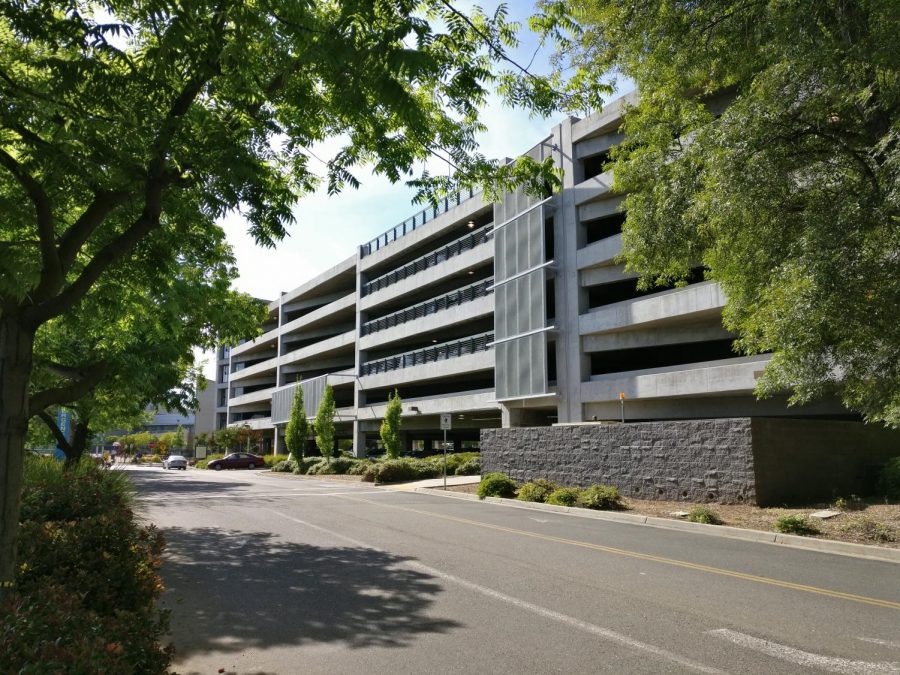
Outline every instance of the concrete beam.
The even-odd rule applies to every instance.
[[[583,403],[618,401],[620,391],[625,393],[627,406],[629,400],[642,399],[749,394],[754,390],[757,378],[771,357],[767,354],[716,361],[595,376],[581,385]]]
[[[575,158],[581,160],[601,153],[617,145],[621,144],[624,139],[624,134],[619,132],[613,132],[590,138],[574,144],[574,154]]]
[[[624,208],[624,195],[612,196],[604,200],[586,203],[578,207],[578,217],[580,222],[583,223],[600,218],[607,217],[622,212]]]
[[[458,357],[400,369],[388,372],[365,376],[360,378],[360,386],[364,389],[376,389],[395,386],[407,382],[423,382],[466,373],[494,369],[494,355],[493,350],[488,350]]]
[[[471,268],[482,265],[493,260],[494,248],[494,240],[492,239],[462,254],[449,258],[445,261],[369,295],[361,299],[358,306],[360,311],[368,311],[386,302],[397,298],[419,289],[445,281],[449,276],[462,273]]]
[[[664,326],[585,336],[582,341],[584,352],[594,352],[651,347],[656,346],[736,338],[735,334],[727,331],[717,318],[707,321],[688,325]]]
[[[351,330],[292,352],[285,354],[279,358],[279,365],[284,366],[297,363],[314,357],[321,356],[343,350],[347,350],[351,353],[355,343],[356,331]]]
[[[691,285],[687,287],[660,292],[654,295],[616,303],[593,310],[579,317],[580,334],[585,335],[616,331],[629,327],[669,322],[683,322],[687,319],[694,319],[720,315],[725,303],[725,295],[718,283],[709,281]]]
[[[230,374],[229,379],[231,383],[238,381],[244,381],[253,377],[257,377],[270,374],[274,375],[277,364],[277,358],[273,353],[271,358],[254,365],[236,371]],[[248,384],[246,381],[244,384]]]
[[[483,316],[492,315],[494,311],[494,298],[493,293],[476,299],[421,318],[410,321],[391,328],[366,335],[359,340],[359,349],[370,349],[404,339],[410,336],[464,323]]]
[[[639,275],[635,273],[626,272],[624,264],[610,265],[585,269],[580,272],[580,282],[582,287],[587,288],[598,285],[630,279],[637,279]]]
[[[576,264],[578,271],[591,267],[612,265],[616,256],[620,254],[622,250],[622,234],[617,234],[588,245],[578,250],[576,254]]]

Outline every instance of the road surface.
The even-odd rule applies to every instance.
[[[306,480],[258,471],[210,472],[128,467],[138,489],[142,512],[162,529],[169,543],[162,574],[167,589],[163,602],[172,612],[172,638],[178,650],[174,667],[180,673],[512,673],[842,673],[900,673],[900,565],[711,536],[574,517],[376,487],[363,483]]]

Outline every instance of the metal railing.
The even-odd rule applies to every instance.
[[[361,326],[361,337],[442,311],[451,307],[466,303],[492,293],[493,277],[491,277],[410,307],[367,322]]]
[[[364,376],[393,371],[418,365],[454,358],[487,350],[494,339],[494,332],[490,332],[465,338],[369,362],[361,366],[360,375]]]
[[[466,189],[439,200],[437,205],[429,207],[415,214],[411,217],[372,240],[360,246],[360,258],[364,257],[415,230],[431,220],[479,194],[480,193],[472,189]]]
[[[493,237],[493,225],[488,225],[448,244],[368,282],[362,286],[361,293],[363,297],[396,283],[428,268],[436,265],[488,241]]]

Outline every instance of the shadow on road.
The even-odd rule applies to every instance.
[[[183,480],[184,476],[183,472],[177,471],[168,473],[161,469],[128,470],[128,475],[136,488],[138,497],[161,499],[172,497],[223,494],[239,489],[250,488],[253,484],[249,482],[228,481],[228,482],[210,479],[201,479]]]
[[[461,625],[457,622],[435,618],[425,614],[442,588],[429,575],[402,567],[407,558],[367,549],[348,547],[321,547],[284,541],[268,533],[249,533],[208,528],[166,528],[168,554],[161,573],[168,589],[163,602],[172,610],[172,633],[178,656],[213,651],[237,652],[252,648],[320,643],[338,643],[348,648],[408,646],[421,634],[446,632]]]

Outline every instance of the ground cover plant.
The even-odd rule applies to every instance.
[[[14,589],[5,595],[0,612],[0,662],[5,672],[30,673],[166,673],[171,651],[159,642],[167,630],[167,615],[154,605],[163,587],[157,573],[163,546],[162,535],[151,526],[143,527],[136,522],[130,484],[125,473],[105,470],[86,460],[64,472],[60,462],[49,458],[28,457],[25,464],[20,525],[19,558]]]
[[[547,496],[546,501],[547,504],[563,506],[574,506],[579,498],[581,491],[577,488],[562,487],[555,490]]]
[[[687,516],[688,521],[697,523],[715,525],[719,525],[723,524],[723,521],[715,511],[704,505],[697,505],[691,509]]]
[[[479,498],[483,499],[489,496],[511,498],[515,496],[516,488],[516,483],[503,473],[493,472],[483,476],[477,490],[477,494]]]
[[[616,487],[607,485],[593,485],[580,491],[576,504],[576,506],[598,510],[622,510],[626,508],[618,489]]]
[[[546,501],[550,494],[554,492],[559,486],[545,479],[537,479],[524,484],[518,489],[517,500],[542,503]]]
[[[792,534],[804,536],[819,534],[819,530],[806,516],[796,514],[783,516],[777,519],[775,523],[775,529],[779,532],[787,534]]]

